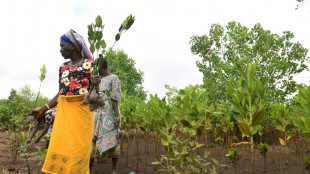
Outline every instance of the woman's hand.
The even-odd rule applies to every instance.
[[[94,76],[93,74],[91,77],[91,82],[96,85],[100,84],[101,80],[100,76],[96,75]]]
[[[118,126],[120,121],[120,117],[115,117],[114,124],[116,127]]]
[[[34,116],[34,119],[38,119],[43,117],[44,113],[47,111],[46,106],[44,106],[42,107],[33,109],[28,115]]]
[[[40,138],[37,138],[35,141],[35,143],[39,143],[40,142]]]

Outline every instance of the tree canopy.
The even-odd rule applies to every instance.
[[[126,91],[128,95],[133,95],[131,96],[139,95],[144,98],[146,97],[145,90],[144,92],[142,84],[143,82],[143,77],[144,73],[140,70],[135,67],[135,60],[128,57],[128,56],[123,50],[119,50],[115,51],[115,50],[110,49],[104,54],[110,56],[105,56],[108,63],[108,68],[111,73],[116,74],[119,78],[121,83],[122,89],[122,91]]]
[[[225,86],[228,81],[237,81],[240,74],[240,69],[245,69],[248,63],[258,62],[258,65],[256,74],[259,79],[269,78],[269,88],[266,94],[267,101],[274,101],[285,100],[285,97],[295,92],[296,83],[292,77],[308,69],[309,56],[307,56],[308,50],[303,47],[301,43],[292,41],[294,34],[289,31],[285,31],[280,35],[272,33],[268,30],[264,29],[260,23],[255,24],[254,28],[249,28],[233,21],[228,23],[226,28],[218,24],[213,24],[208,34],[192,36],[190,40],[190,45],[192,53],[199,56],[201,59],[195,63],[199,69],[203,74],[204,86],[208,91],[209,97],[209,101],[214,102],[218,102],[225,99]]]
[[[0,127],[7,129],[7,130],[12,129],[16,130],[22,128],[24,124],[24,122],[28,114],[33,108],[35,101],[36,97],[36,93],[32,90],[31,89],[29,85],[26,85],[17,90],[13,89],[11,89],[10,96],[6,99],[1,99],[0,102]],[[40,95],[38,99],[37,106],[41,106],[48,102],[50,100],[46,97]]]

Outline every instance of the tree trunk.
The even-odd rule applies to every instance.
[[[250,159],[251,157],[250,162],[250,171],[249,169],[250,172],[248,173],[253,174],[254,174],[254,146],[253,139],[253,135],[251,135],[250,140],[251,146],[251,150]]]
[[[264,157],[264,173],[267,173],[267,165],[266,167],[267,161],[267,153]]]
[[[135,170],[137,174],[138,174],[138,170],[140,157],[139,150],[139,132],[140,131],[136,130],[136,157],[137,155],[136,160],[136,170]]]
[[[147,164],[148,150],[148,134],[146,131],[145,136],[145,155],[144,153],[145,157],[145,172],[143,173],[147,174]]]
[[[129,133],[128,131],[127,140],[127,145],[126,158],[126,167],[128,167],[128,162],[129,148]]]

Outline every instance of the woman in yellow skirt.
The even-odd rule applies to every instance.
[[[55,97],[47,104],[39,108],[34,109],[31,114],[38,118],[43,116],[44,113],[49,109],[57,105],[57,110],[47,154],[42,171],[51,174],[89,174],[89,162],[91,150],[91,145],[94,126],[94,114],[89,109],[89,105],[82,105],[85,94],[89,91],[91,82],[90,78],[93,63],[91,55],[82,36],[77,33],[73,30],[70,31],[60,37],[60,52],[63,57],[70,60],[61,65],[59,69],[59,91]]]

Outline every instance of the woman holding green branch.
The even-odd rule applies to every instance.
[[[34,109],[30,114],[34,115],[37,118],[42,117],[47,110],[56,106],[57,104],[57,110],[47,154],[42,171],[46,173],[53,174],[82,173],[89,174],[89,162],[91,150],[91,144],[94,127],[94,118],[93,113],[89,109],[89,105],[82,105],[85,94],[90,90],[91,80],[91,75],[93,63],[91,55],[82,36],[77,33],[73,30],[70,31],[60,37],[60,53],[64,58],[69,60],[61,65],[59,69],[59,91],[51,101],[42,107]]]
[[[103,108],[100,108],[95,111],[95,121],[92,152],[90,164],[90,170],[95,160],[97,164],[104,161],[108,158],[112,158],[112,166],[113,164],[112,174],[116,174],[117,157],[120,155],[119,150],[119,139],[118,135],[119,133],[120,115],[118,103],[121,99],[121,86],[120,82],[118,78],[115,74],[111,74],[108,70],[108,63],[104,58],[100,57],[97,61],[101,66],[98,73],[102,76],[101,80],[98,75],[94,77],[93,84],[99,84],[99,93],[105,101],[105,104]]]

